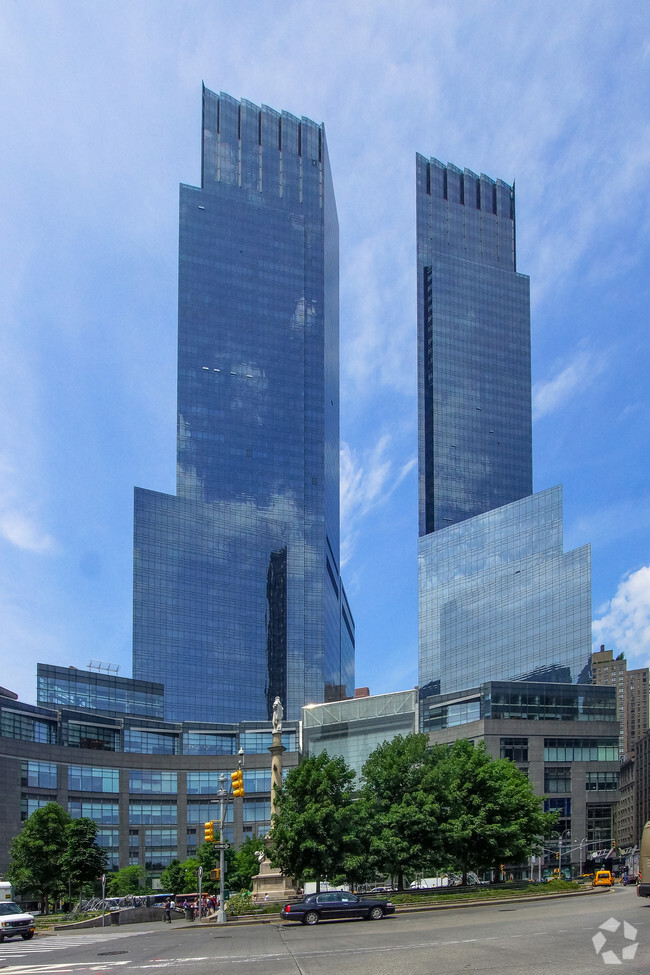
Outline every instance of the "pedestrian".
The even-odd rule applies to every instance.
[[[164,910],[165,916],[164,920],[169,922],[171,924],[171,920],[172,903],[169,897],[165,902],[164,906]]]

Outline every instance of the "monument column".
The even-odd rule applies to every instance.
[[[253,900],[257,902],[267,900],[284,900],[296,896],[296,890],[292,885],[290,879],[284,877],[280,870],[273,868],[265,855],[260,861],[260,873],[252,879]],[[268,749],[271,755],[271,821],[276,811],[276,787],[280,788],[282,784],[282,756],[286,750],[282,743],[282,728],[283,708],[279,697],[275,697],[273,709],[272,744]]]

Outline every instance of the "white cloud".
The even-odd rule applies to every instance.
[[[553,378],[535,384],[533,390],[533,412],[536,420],[553,413],[564,406],[568,400],[591,384],[606,368],[607,360],[606,356],[598,357],[589,351],[581,350],[574,361],[563,367]]]
[[[362,451],[356,451],[346,443],[342,443],[340,455],[340,486],[342,541],[341,562],[344,566],[352,554],[357,539],[360,521],[374,508],[386,502],[416,463],[416,459],[412,458],[400,465],[388,456],[392,439],[387,435],[382,435],[374,446]]]
[[[650,566],[642,566],[640,569],[627,573],[620,582],[613,598],[601,608],[602,616],[593,622],[594,646],[604,645],[618,652],[624,652],[630,664],[634,667],[650,666]]]
[[[38,525],[28,514],[12,509],[0,512],[0,536],[13,545],[21,549],[37,553],[47,552],[53,548],[53,537],[42,530]]]

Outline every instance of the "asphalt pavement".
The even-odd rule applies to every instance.
[[[38,936],[30,942],[14,941],[0,945],[0,969],[4,975],[117,975],[167,975],[171,970],[197,975],[322,975],[338,972],[350,975],[456,975],[460,972],[508,975],[585,975],[617,965],[625,974],[650,971],[650,901],[636,897],[635,888],[618,887],[588,896],[537,901],[523,899],[453,910],[400,913],[379,921],[329,922],[310,928],[273,918],[270,923],[210,925],[178,919],[170,925],[159,922]]]

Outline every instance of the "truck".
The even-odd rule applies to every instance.
[[[410,885],[410,889],[429,889],[449,886],[449,877],[425,877],[420,880],[413,881]]]
[[[11,883],[4,881],[0,880],[0,902],[5,901],[13,901],[13,892]]]

